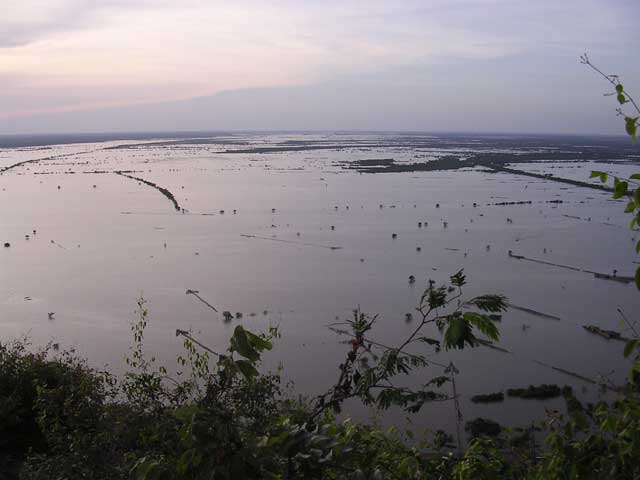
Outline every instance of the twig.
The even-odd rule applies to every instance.
[[[455,375],[459,372],[451,361],[445,372],[451,373],[450,375],[454,400],[454,409],[456,416],[456,427],[457,443],[458,451],[461,452],[461,442],[460,423],[462,419],[462,415],[456,389],[455,379]]]
[[[632,331],[634,336],[636,337],[640,336],[635,326],[635,322],[630,322],[629,320],[623,312],[621,308],[617,308],[617,310],[622,318],[623,320],[631,331]]]
[[[604,383],[598,382],[592,379],[571,371],[562,368],[547,364],[543,362],[536,360],[531,360],[535,363],[540,365],[579,379],[588,383],[596,385],[600,385],[607,389],[618,393],[621,389],[614,387],[610,386]]]
[[[280,239],[260,236],[256,235],[242,234],[240,236],[247,238],[250,238],[266,240],[293,244],[305,246],[310,246],[329,249],[334,250],[340,249],[343,247],[337,246],[330,246],[312,243],[301,242],[290,240]]]
[[[529,314],[544,318],[552,319],[553,320],[559,321],[562,320],[558,317],[548,314],[536,311],[532,309],[515,305],[509,302],[508,307],[511,308],[522,311]]]
[[[504,348],[496,345],[492,342],[484,339],[476,338],[474,341],[478,343],[479,345],[505,353],[509,354],[513,354],[512,353],[511,351]]]
[[[604,73],[597,67],[591,63],[589,58],[585,52],[580,58],[582,63],[588,66],[598,73],[610,83],[615,87],[620,84],[617,75],[607,75]],[[632,97],[624,90],[624,95],[628,101],[628,102],[632,104],[638,113],[640,113],[640,109]]]
[[[218,310],[212,305],[200,296],[198,291],[190,289],[187,289],[186,294],[187,295],[191,294],[197,298],[206,305],[210,308],[216,312],[218,312]]]
[[[199,346],[205,350],[219,357],[220,358],[224,358],[225,356],[214,351],[191,336],[188,331],[177,329],[176,330],[176,336],[182,336],[186,338]]]

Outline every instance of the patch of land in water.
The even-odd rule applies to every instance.
[[[338,165],[354,165],[362,167],[387,167],[391,166],[395,164],[395,160],[392,158],[386,158],[382,159],[366,159],[358,160],[351,162],[343,162]]]
[[[145,184],[159,191],[172,202],[176,211],[180,211],[183,210],[178,203],[174,195],[167,189],[158,185],[153,182],[137,177],[128,174],[123,171],[115,171],[116,174]]]
[[[570,154],[564,152],[548,153],[502,154],[477,154],[465,159],[451,155],[444,156],[427,162],[398,164],[393,161],[373,160],[358,160],[346,163],[343,168],[364,173],[393,173],[456,170],[464,168],[485,168],[489,172],[497,173],[501,172],[532,177],[610,192],[613,189],[601,184],[558,177],[551,174],[540,174],[509,167],[513,164],[571,160],[579,162],[589,162],[612,163],[612,156],[616,158],[618,163],[628,161],[626,156],[622,153],[613,154],[612,152],[603,153],[596,150],[589,150],[581,152],[574,152]]]
[[[226,150],[221,153],[229,154],[258,154],[273,153],[290,152],[316,150],[342,150],[350,148],[361,148],[363,145],[306,145],[304,146],[285,146],[263,147],[257,147],[245,149],[231,150]]]
[[[105,150],[128,150],[143,149],[151,147],[162,147],[179,146],[192,145],[196,146],[209,145],[248,145],[249,143],[245,141],[236,139],[214,138],[191,138],[189,139],[171,140],[151,141],[139,143],[115,145],[110,147],[106,147]]]

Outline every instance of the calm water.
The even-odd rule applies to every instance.
[[[79,139],[100,142],[51,145],[25,141],[0,149],[0,168],[26,160],[45,159],[5,171],[0,177],[0,240],[12,244],[0,252],[0,334],[4,340],[28,334],[36,345],[54,340],[89,357],[92,363],[121,370],[130,339],[129,330],[137,297],[144,295],[152,315],[146,338],[148,350],[169,366],[182,348],[175,328],[190,329],[215,350],[223,350],[236,323],[257,331],[277,323],[284,335],[267,357],[265,369],[283,363],[285,375],[295,382],[296,389],[311,395],[325,391],[335,379],[346,348],[325,325],[349,317],[355,306],[380,317],[375,337],[386,344],[399,340],[415,326],[405,323],[405,313],[413,311],[429,278],[441,282],[463,267],[468,277],[467,295],[503,292],[513,304],[558,316],[557,322],[512,309],[502,317],[500,345],[514,353],[508,354],[485,348],[442,353],[432,358],[439,363],[453,362],[461,371],[458,382],[465,419],[481,416],[516,425],[544,416],[544,407],[562,407],[563,401],[538,402],[512,399],[486,407],[468,402],[470,395],[542,383],[571,384],[587,400],[598,399],[598,389],[533,362],[538,360],[594,378],[604,375],[621,382],[629,365],[622,359],[623,344],[586,333],[580,326],[586,323],[619,330],[618,307],[629,313],[640,307],[640,298],[634,286],[594,278],[591,274],[510,258],[506,252],[594,271],[633,274],[634,245],[623,205],[602,192],[524,176],[488,173],[478,170],[389,174],[363,174],[343,169],[342,162],[376,158],[394,158],[398,162],[422,161],[448,154],[466,155],[476,151],[519,152],[518,141],[496,137],[405,137],[397,135],[222,134],[210,139]],[[571,162],[520,164],[518,168],[584,180],[593,168],[627,172],[634,167]],[[412,419],[414,426],[453,429],[452,404],[428,405]],[[171,190],[186,213],[178,213],[158,190],[110,172],[116,170],[136,170],[132,174]],[[243,312],[243,318],[228,323],[192,296],[184,293],[192,288],[221,311]],[[255,153],[224,153],[228,151],[283,145],[292,148],[313,144],[331,148]],[[372,412],[351,404],[350,413],[364,419]],[[436,365],[422,373],[417,381],[443,373]],[[540,148],[541,138],[522,142],[522,148]],[[525,205],[487,205],[507,201],[532,201]],[[415,285],[408,284],[409,274],[417,278]],[[396,421],[405,415],[391,412]]]

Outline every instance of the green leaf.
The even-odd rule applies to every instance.
[[[482,310],[493,313],[498,313],[507,310],[507,300],[505,296],[496,294],[488,294],[476,297],[468,301],[466,305],[473,305]]]
[[[624,357],[627,358],[631,355],[636,348],[640,345],[640,339],[632,339],[627,342],[624,349]]]
[[[632,200],[630,200],[627,205],[625,209],[625,213],[630,213],[634,211],[635,209],[635,202]]]
[[[602,183],[606,183],[608,179],[608,175],[606,172],[600,171],[591,171],[590,178],[599,178],[601,182]]]
[[[422,337],[417,338],[416,341],[422,342],[434,347],[436,352],[439,352],[441,347],[440,346],[441,344],[439,340],[432,338],[422,336]]]
[[[230,342],[231,344],[231,350],[238,352],[242,356],[252,361],[257,361],[260,357],[259,353],[255,350],[251,344],[248,339],[245,331],[242,326],[238,325],[235,329],[232,337]]]
[[[272,350],[272,343],[246,330],[244,330],[246,336],[248,340],[253,347],[259,351],[266,350]]]
[[[475,312],[466,312],[463,316],[464,320],[465,320],[475,327],[480,331],[486,336],[493,340],[499,340],[499,333],[498,329],[492,320],[486,316]]]
[[[193,405],[189,405],[187,406],[183,406],[176,409],[173,413],[175,417],[185,423],[189,421],[196,415],[200,412],[200,407]]]
[[[130,471],[130,475],[131,475],[140,480],[154,479],[159,477],[159,474],[162,473],[160,469],[160,463],[156,460],[143,457],[138,461]]]
[[[625,117],[625,129],[628,135],[629,134],[634,140],[636,135],[637,129],[637,121],[639,117]]]
[[[235,363],[238,368],[245,378],[250,379],[258,375],[259,373],[252,363],[246,360],[237,360]]]
[[[178,460],[177,465],[177,470],[182,474],[187,473],[191,469],[197,466],[200,462],[202,458],[198,451],[194,448],[191,448],[184,451]]]
[[[621,84],[619,84],[615,86],[617,94],[621,94],[624,90],[623,85]]]
[[[425,387],[432,386],[434,385],[439,388],[440,387],[446,383],[450,381],[450,377],[446,376],[438,376],[431,379],[426,383],[422,386]],[[459,371],[454,372],[459,374]]]
[[[470,323],[461,316],[452,316],[449,320],[447,329],[444,335],[444,343],[445,349],[457,348],[458,349],[463,349],[466,342],[471,346],[475,346],[475,336],[473,335]]]
[[[440,345],[440,341],[436,339],[422,336],[422,337],[417,338],[416,341],[418,341],[426,343],[430,345],[438,346]]]
[[[430,288],[426,291],[427,303],[431,309],[435,309],[444,306],[446,302],[447,294],[446,290],[443,286],[438,288]]]
[[[452,285],[456,286],[457,287],[461,287],[466,284],[466,278],[464,274],[462,269],[457,272],[457,273],[450,277]]]
[[[640,254],[640,239],[636,244],[636,253],[639,254]]]
[[[621,105],[625,103],[627,103],[627,101],[624,95],[624,94],[621,93],[617,95],[617,100]]]
[[[636,180],[640,180],[640,173],[635,173],[630,176],[630,178]]]
[[[614,199],[618,199],[626,195],[628,188],[628,184],[626,181],[622,181],[616,178],[614,182],[614,190],[613,197]]]
[[[635,283],[637,288],[640,289],[640,266],[638,267],[637,268],[635,274]]]

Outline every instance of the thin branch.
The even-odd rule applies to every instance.
[[[597,67],[593,64],[590,61],[586,53],[580,57],[582,63],[588,66],[598,73],[610,83],[614,86],[620,85],[617,75],[608,75],[604,73]],[[636,103],[634,99],[629,95],[627,91],[624,91],[624,94],[629,103],[631,103],[638,113],[640,113],[640,107]]]
[[[199,346],[205,350],[221,358],[225,356],[214,351],[194,338],[186,331],[178,329],[176,329],[176,336],[182,336],[186,338]]]
[[[628,327],[633,333],[635,337],[639,337],[640,336],[636,328],[635,327],[635,322],[630,322],[629,320],[623,312],[621,308],[617,308],[617,310],[625,323],[626,323]]]
[[[412,354],[408,352],[399,350],[395,347],[391,347],[387,345],[368,339],[366,339],[365,342],[379,347],[389,351],[397,351],[397,353],[401,354],[417,359],[424,359],[424,357],[419,355]],[[432,364],[440,367],[445,368],[448,366],[431,360],[425,360],[428,364]]]
[[[401,352],[407,344],[411,343],[411,342],[424,326],[429,323],[435,322],[435,318],[431,319],[427,318],[432,310],[431,307],[425,316],[423,313],[423,319],[417,327],[412,333],[397,349],[398,352]]]
[[[218,310],[212,305],[198,294],[200,292],[192,289],[187,289],[186,291],[186,295],[192,295],[199,299],[200,301],[216,312],[218,312]]]

